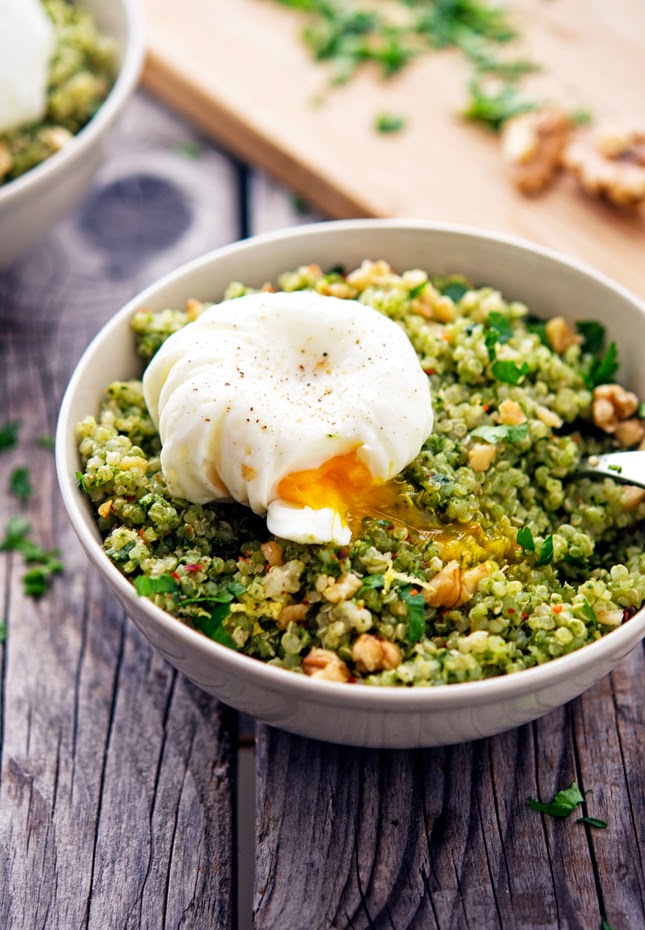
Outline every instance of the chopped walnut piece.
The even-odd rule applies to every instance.
[[[314,647],[303,660],[302,665],[303,671],[310,677],[331,681],[342,682],[349,682],[351,677],[347,664],[339,658],[337,654],[329,650]]]
[[[572,126],[571,121],[567,114],[555,108],[546,108],[521,114],[506,121],[502,131],[502,150],[506,161],[510,163],[513,169],[513,179],[517,188],[527,194],[538,193],[545,189],[554,179],[560,167],[562,154],[567,143]]]
[[[423,593],[424,599],[428,606],[453,608],[467,603],[475,594],[480,581],[492,571],[492,566],[486,562],[462,572],[458,562],[454,560],[445,565],[443,569],[431,580]]]
[[[294,622],[300,622],[305,619],[308,611],[308,604],[294,604],[285,606],[280,612],[277,618],[276,623],[280,629],[286,629],[289,623]]]
[[[602,197],[619,207],[636,206],[645,200],[645,131],[639,128],[607,126],[603,126],[574,140],[567,146],[563,156],[563,164],[574,173],[583,189],[593,196]]]
[[[637,411],[639,404],[639,399],[635,394],[626,390],[618,384],[605,384],[595,387],[593,393],[592,413],[594,424],[607,433],[614,433],[619,422],[625,420]]]
[[[645,436],[645,426],[640,419],[632,418],[618,423],[615,429],[615,436],[625,448],[630,448],[640,443]]]
[[[335,604],[347,600],[353,596],[362,585],[362,580],[356,575],[352,573],[344,573],[332,584],[323,590],[323,597],[328,601]]]
[[[494,444],[486,443],[475,443],[468,452],[469,464],[474,471],[483,472],[487,470],[495,457],[497,451]]]
[[[526,421],[526,416],[518,403],[510,399],[506,399],[500,404],[498,409],[500,421],[503,425],[518,425]]]
[[[546,336],[550,346],[557,354],[561,355],[568,348],[572,345],[581,344],[582,339],[562,316],[557,316],[547,321],[545,328]]]
[[[372,672],[396,668],[402,662],[402,655],[399,645],[371,634],[362,634],[355,642],[352,651],[352,659],[360,671]]]
[[[98,508],[98,512],[99,516],[103,518],[107,518],[110,514],[112,509],[113,503],[113,499],[108,499],[101,504]]]
[[[629,511],[635,510],[645,499],[645,489],[631,485],[627,485],[622,490],[622,501],[624,510]]]
[[[271,567],[276,566],[282,566],[285,564],[284,560],[283,547],[278,543],[271,540],[261,544],[260,548],[267,562]]]

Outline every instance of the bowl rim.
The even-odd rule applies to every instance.
[[[137,593],[133,585],[106,556],[92,528],[87,525],[86,500],[71,478],[75,470],[68,451],[70,408],[88,362],[96,348],[123,326],[135,310],[167,286],[202,269],[232,253],[241,253],[287,239],[378,228],[422,231],[453,234],[490,241],[515,250],[536,254],[586,276],[626,299],[645,315],[645,303],[625,287],[580,261],[520,237],[459,224],[411,219],[374,219],[326,221],[267,232],[214,249],[174,269],[138,293],[108,320],[89,343],[74,368],[60,407],[55,440],[57,474],[62,497],[69,519],[91,561],[107,578],[124,605],[131,602],[156,624],[190,648],[194,648],[240,675],[252,675],[256,683],[272,691],[289,692],[294,696],[330,705],[347,704],[348,708],[373,706],[394,712],[464,707],[473,703],[488,704],[553,685],[575,673],[584,672],[601,659],[606,650],[629,652],[645,634],[645,606],[619,627],[572,652],[531,668],[476,681],[448,683],[425,686],[347,684],[318,680],[266,663],[213,641]]]
[[[125,50],[115,81],[96,113],[73,138],[70,143],[18,177],[0,186],[0,210],[12,204],[27,189],[32,191],[46,185],[62,171],[67,163],[76,159],[97,140],[118,114],[135,88],[142,70],[145,48],[145,21],[141,0],[118,0],[124,10],[127,27]]]

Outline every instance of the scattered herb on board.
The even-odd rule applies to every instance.
[[[363,64],[372,63],[385,79],[398,73],[412,60],[428,52],[450,48],[458,49],[471,66],[473,75],[470,87],[470,101],[463,115],[497,129],[505,119],[536,105],[520,97],[516,84],[526,75],[540,69],[537,64],[525,58],[498,54],[501,49],[518,36],[504,7],[479,0],[393,0],[388,4],[350,2],[346,0],[276,0],[283,6],[294,9],[306,17],[301,36],[314,61],[329,62],[330,69],[329,84],[335,86],[345,84]],[[374,124],[378,132],[393,132],[403,128],[402,124],[393,129],[382,129],[377,116]],[[485,89],[483,84],[494,78],[496,90]]]
[[[9,421],[0,427],[0,451],[8,450],[12,448],[16,445],[21,424],[20,421]]]
[[[392,134],[400,131],[405,125],[405,119],[400,115],[392,113],[380,113],[375,118],[374,123],[374,127],[380,134]]]

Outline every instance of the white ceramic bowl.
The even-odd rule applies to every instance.
[[[18,178],[0,187],[0,267],[5,267],[23,251],[35,243],[41,235],[49,229],[57,219],[76,204],[87,190],[101,158],[103,146],[113,124],[136,85],[141,68],[144,49],[143,21],[140,0],[78,0],[79,4],[92,12],[102,33],[115,39],[117,47],[118,76],[108,96],[92,120],[64,148]]]
[[[262,236],[215,251],[173,272],[137,296],[102,329],[81,358],[63,400],[56,439],[57,470],[65,506],[83,547],[140,629],[166,659],[196,683],[226,703],[271,724],[299,734],[347,744],[390,748],[441,745],[491,735],[535,719],[580,694],[614,667],[645,635],[645,610],[596,642],[542,666],[485,681],[415,689],[383,688],[322,682],[269,666],[210,641],[136,594],[133,587],[103,553],[93,514],[74,477],[79,466],[74,424],[98,408],[101,393],[111,380],[139,376],[141,366],[135,355],[128,321],[141,304],[154,310],[183,304],[188,297],[218,300],[231,279],[259,286],[283,270],[314,262],[328,268],[341,263],[351,268],[366,257],[387,259],[397,270],[420,267],[434,273],[461,271],[480,284],[491,283],[508,297],[525,300],[533,311],[545,316],[561,314],[570,319],[594,319],[603,322],[620,346],[623,380],[645,397],[645,372],[642,361],[645,338],[645,307],[632,295],[599,274],[544,249],[506,237],[417,221],[365,221],[330,222]]]

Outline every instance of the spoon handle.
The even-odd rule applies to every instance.
[[[582,460],[577,471],[577,475],[593,475],[609,477],[619,482],[645,488],[645,451],[627,451],[591,456]]]

